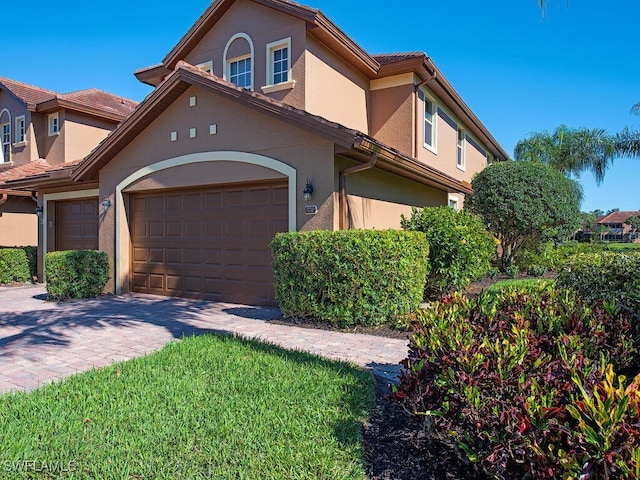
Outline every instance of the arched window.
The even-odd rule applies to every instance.
[[[254,89],[254,47],[251,39],[246,33],[237,33],[230,38],[224,50],[224,79],[239,86],[252,90]]]
[[[9,111],[5,107],[0,113],[0,163],[10,162],[11,144],[11,116]]]

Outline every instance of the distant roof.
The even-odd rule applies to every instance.
[[[80,111],[95,116],[99,116],[119,122],[131,113],[136,106],[138,102],[93,88],[64,94],[10,79],[0,76],[0,90],[5,89],[24,102],[29,110],[41,112],[51,111],[62,108]]]
[[[617,212],[613,212],[603,217],[596,222],[602,224],[610,224],[615,223],[619,224],[624,223],[628,220],[629,217],[634,216],[640,216],[640,211],[621,211]]]

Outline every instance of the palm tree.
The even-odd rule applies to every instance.
[[[621,156],[629,156],[640,157],[640,131],[631,129],[630,127],[625,127],[621,132],[616,135],[616,151]],[[631,113],[638,115],[640,115],[640,103],[636,103],[631,109]]]
[[[548,164],[567,176],[571,174],[578,175],[585,171],[592,171],[598,185],[603,179],[606,170],[610,165],[616,153],[617,138],[609,134],[604,129],[573,129],[561,124],[553,133],[544,131],[530,134],[528,138],[520,141],[516,144],[514,155],[516,160],[540,161]]]

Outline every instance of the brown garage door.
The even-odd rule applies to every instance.
[[[137,292],[257,305],[275,305],[269,243],[276,233],[288,229],[287,183],[258,184],[229,186],[132,194],[131,201],[132,269],[132,289]]]
[[[91,198],[89,199],[78,199],[61,201],[57,201],[55,205],[55,230],[56,234],[55,241],[55,250],[67,250],[98,249],[98,198]]]

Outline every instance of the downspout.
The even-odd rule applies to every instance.
[[[355,173],[370,169],[374,167],[377,161],[378,152],[371,152],[370,160],[367,163],[346,168],[340,171],[339,178],[339,230],[347,230],[347,205],[346,182],[346,176]]]
[[[415,118],[414,127],[416,132],[414,140],[414,153],[413,157],[417,159],[420,148],[420,142],[418,136],[418,118],[420,118],[420,115],[417,98],[414,95],[415,101],[415,110],[414,108]],[[424,80],[418,84],[414,88],[414,94],[418,94],[419,88],[436,79],[438,73],[432,63],[432,71],[430,75]],[[430,57],[427,57],[427,61],[431,63]]]
[[[6,203],[8,199],[8,195],[5,193],[1,195],[0,200],[0,206],[1,206]]]

